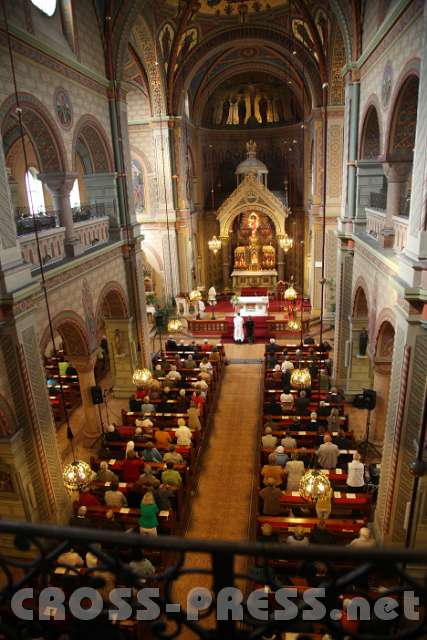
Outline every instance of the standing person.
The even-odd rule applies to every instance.
[[[353,460],[348,463],[348,473],[346,483],[349,489],[356,491],[363,491],[365,484],[365,468],[363,464],[360,459],[360,454],[357,452],[353,454]]]
[[[151,491],[147,491],[144,495],[140,507],[140,518],[139,522],[140,528],[140,533],[143,535],[157,535],[157,531],[158,521],[157,514],[159,510],[155,502],[154,497]]]
[[[239,311],[234,318],[233,322],[234,326],[234,333],[233,337],[235,342],[242,344],[243,344],[245,336],[244,335],[244,328],[243,330],[244,323],[243,319],[240,315]]]
[[[253,344],[254,340],[254,321],[250,316],[245,322],[245,324],[244,324],[247,334],[248,343]]]

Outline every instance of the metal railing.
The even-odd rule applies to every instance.
[[[284,632],[329,634],[334,638],[350,637],[372,640],[380,635],[402,639],[426,637],[427,625],[425,605],[427,593],[427,551],[391,549],[212,541],[162,536],[147,536],[109,531],[11,522],[3,520],[0,524],[3,546],[8,542],[17,550],[0,556],[0,633],[13,640],[35,637],[58,638],[63,632],[74,638],[92,631],[110,638],[136,637],[173,638],[188,628],[200,639],[282,638]],[[78,595],[89,600],[97,615],[95,628],[93,619],[82,621],[72,604],[78,586],[92,590]],[[141,549],[156,567],[154,575],[140,577],[130,568],[129,561],[135,552]],[[83,558],[88,550],[99,560],[96,567],[82,569],[57,558],[72,548]],[[343,599],[353,604],[363,602],[358,623],[349,630],[343,615]],[[127,589],[122,595],[130,606],[117,610],[117,598],[112,597],[113,587]],[[288,575],[304,576],[309,587],[294,587]],[[205,557],[192,565],[186,553]],[[418,566],[418,578],[408,569]],[[45,587],[54,587],[47,598]]]

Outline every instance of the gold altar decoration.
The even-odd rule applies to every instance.
[[[93,473],[88,463],[78,460],[74,460],[74,461],[66,465],[63,471],[63,479],[66,489],[70,491],[80,491],[86,488],[90,485],[92,479]]]
[[[298,369],[293,369],[290,382],[292,387],[296,389],[303,389],[311,387],[311,376],[308,368],[300,368]]]
[[[179,318],[173,318],[169,320],[167,328],[169,333],[174,333],[179,332],[183,325]]]
[[[140,369],[135,369],[132,379],[133,384],[137,387],[143,387],[151,382],[152,376],[151,371],[147,368]]]
[[[209,241],[208,239],[208,246],[209,250],[213,252],[215,256],[221,248],[222,244],[221,240],[216,237],[218,236],[214,235]]]
[[[319,498],[331,493],[332,492],[330,481],[323,471],[313,469],[309,469],[301,478],[299,486],[299,492],[301,497],[310,502],[316,502]]]
[[[201,292],[197,290],[190,291],[189,298],[191,302],[195,302],[201,300],[202,296]]]
[[[287,323],[287,329],[291,330],[292,331],[298,331],[301,329],[301,325],[298,319],[289,319]]]
[[[297,293],[294,287],[292,281],[290,285],[285,291],[284,294],[284,299],[288,301],[293,302],[297,299]]]

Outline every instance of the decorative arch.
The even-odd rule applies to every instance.
[[[250,174],[245,177],[232,194],[220,207],[217,213],[217,217],[220,227],[220,237],[228,237],[232,231],[233,220],[241,213],[247,211],[248,207],[252,207],[270,218],[275,225],[276,233],[278,237],[284,236],[286,232],[285,225],[285,220],[288,215],[288,211],[279,199],[262,184],[258,182],[255,175]]]
[[[378,158],[381,153],[381,139],[380,120],[378,116],[379,111],[377,106],[372,99],[366,109],[363,120],[360,143],[359,150],[360,148],[359,158],[362,160],[373,160]]]
[[[374,343],[375,347],[374,353],[376,358],[383,360],[387,360],[391,361],[392,357],[394,343],[395,329],[395,315],[391,309],[387,308],[381,311],[376,322]]]
[[[18,92],[20,106],[22,110],[22,119],[24,130],[30,140],[38,159],[41,172],[45,173],[64,172],[67,168],[66,151],[60,133],[56,124],[45,106],[32,94],[25,92]],[[5,156],[20,134],[18,120],[16,114],[16,100],[15,95],[11,95],[0,105],[0,122]]]
[[[368,287],[366,282],[363,277],[359,277],[356,282],[354,286],[354,291],[352,309],[352,316],[355,318],[364,318],[368,317],[369,313],[369,306]]]
[[[120,318],[123,319],[129,317],[129,313],[126,298],[126,294],[121,285],[117,282],[112,281],[104,286],[99,295],[95,314],[95,318],[97,334],[99,340],[104,332],[104,319]]]
[[[72,310],[66,310],[56,315],[52,320],[52,324],[54,329],[60,336],[64,344],[67,356],[90,356],[89,340],[85,326],[84,320]],[[50,330],[48,325],[43,334],[40,343],[42,353],[45,353],[47,346],[51,339]]]
[[[0,394],[0,438],[9,437],[15,433],[18,428],[18,424],[14,413],[11,407],[4,396]]]
[[[418,97],[420,66],[420,62],[418,58],[410,61],[403,70],[397,82],[390,102],[391,106],[389,113],[387,128],[387,135],[385,151],[387,159],[397,161],[413,161],[413,149],[415,145],[415,136],[417,117]]]
[[[76,170],[76,154],[79,153],[85,169],[92,169],[86,173],[112,173],[113,167],[112,152],[105,132],[101,124],[91,115],[86,114],[80,118],[75,127],[72,146],[73,170]]]

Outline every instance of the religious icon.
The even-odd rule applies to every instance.
[[[178,49],[177,66],[179,66],[184,60],[187,55],[196,45],[198,41],[198,33],[196,28],[191,28],[186,31],[182,36],[180,44]]]
[[[141,163],[139,160],[134,158],[131,162],[132,176],[132,181],[134,200],[135,210],[140,211],[145,209],[145,194],[144,179],[144,175]]]
[[[170,55],[171,50],[171,46],[174,36],[174,32],[170,24],[166,23],[161,30],[159,35],[159,39],[161,47],[164,62],[167,65]]]
[[[65,127],[69,127],[72,122],[72,110],[71,101],[68,94],[64,89],[61,88],[56,91],[55,96],[55,110],[58,118],[61,124]]]

